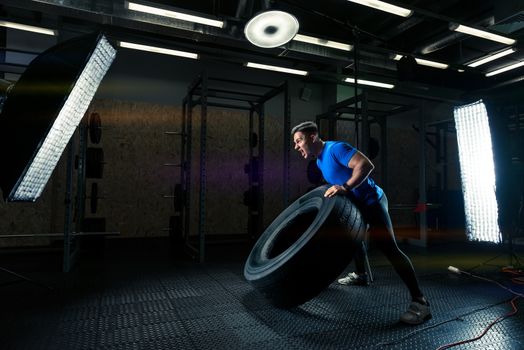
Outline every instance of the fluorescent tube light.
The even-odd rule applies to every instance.
[[[428,60],[417,58],[415,59],[417,63],[423,65],[440,69],[446,69],[450,66],[447,64]]]
[[[466,233],[470,240],[501,243],[501,235],[498,223],[498,209],[496,197],[496,190],[495,175],[491,137],[487,112],[484,104],[481,100],[471,104],[454,108],[454,115],[459,155],[459,159],[466,220]]]
[[[188,58],[195,59],[199,58],[198,54],[194,53],[176,50],[163,48],[152,46],[137,44],[128,42],[124,42],[120,41],[119,46],[121,47],[139,50],[148,52],[152,52],[169,55]]]
[[[324,39],[314,37],[300,34],[296,34],[293,40],[301,42],[310,43],[316,45],[334,48],[347,51],[351,51],[352,49],[352,45]]]
[[[394,88],[394,85],[392,84],[378,82],[360,79],[357,79],[358,84],[372,86],[385,88],[390,89]],[[350,83],[355,83],[355,79],[353,78],[345,78],[344,81]]]
[[[400,16],[405,17],[409,17],[413,12],[412,10],[401,7],[377,0],[348,0],[348,1],[359,4],[377,9],[386,12],[394,14]]]
[[[524,61],[522,61],[499,69],[486,73],[485,76],[488,77],[496,75],[504,72],[524,66]]]
[[[450,66],[447,64],[418,58],[415,58],[417,64],[428,66],[435,68],[442,69],[446,69]],[[401,59],[404,56],[397,54],[392,58],[397,61]]]
[[[515,48],[510,48],[499,52],[495,54],[488,55],[484,57],[467,64],[467,66],[472,67],[477,67],[486,63],[490,62],[499,58],[510,54],[517,51]]]
[[[155,7],[149,6],[131,2],[126,2],[125,5],[127,9],[135,11],[157,15],[195,23],[222,28],[224,27],[224,22],[203,17],[191,15],[179,12],[172,11]]]
[[[268,65],[250,62],[249,62],[245,65],[248,67],[260,69],[270,70],[275,71],[293,74],[305,76],[309,73],[306,71],[287,68],[283,67]]]
[[[456,31],[478,37],[498,42],[509,45],[513,45],[516,41],[516,40],[486,31],[478,29],[455,23],[450,23],[449,26],[450,30]]]
[[[29,25],[22,24],[6,21],[0,20],[0,26],[15,29],[43,34],[47,35],[56,36],[58,31]]]

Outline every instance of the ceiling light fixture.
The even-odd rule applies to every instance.
[[[358,84],[363,85],[373,86],[378,87],[390,89],[394,88],[394,85],[392,84],[385,83],[372,81],[360,79],[357,79]],[[352,83],[354,84],[355,83],[355,79],[353,78],[349,78],[349,77],[344,79],[345,82]]]
[[[516,48],[509,48],[494,54],[491,54],[483,57],[468,64],[467,65],[467,66],[472,67],[477,67],[484,64],[513,53],[517,51]]]
[[[486,73],[485,76],[488,77],[496,75],[504,72],[518,68],[524,66],[524,61],[522,61],[499,69]]]
[[[299,30],[299,22],[294,16],[286,12],[273,10],[263,12],[250,19],[243,30],[246,37],[253,45],[264,48],[274,48],[285,44],[293,39]]]
[[[293,74],[305,76],[309,73],[306,71],[276,66],[262,64],[250,62],[249,62],[245,64],[247,65],[245,66],[253,68],[262,69],[276,71],[280,72]]]
[[[45,28],[28,25],[17,23],[6,21],[0,20],[0,26],[20,30],[32,32],[42,34],[54,36],[56,36],[58,31]]]
[[[177,12],[155,7],[125,1],[125,7],[130,10],[140,12],[152,14],[176,19],[184,21],[222,28],[224,27],[224,22],[203,17]]]
[[[163,54],[181,57],[189,58],[194,59],[198,59],[199,55],[195,53],[188,52],[158,47],[138,44],[129,42],[121,41],[118,43],[120,47],[138,50],[149,52],[153,52]]]
[[[377,9],[386,12],[394,14],[400,16],[404,17],[408,17],[413,14],[413,10],[408,9],[387,3],[382,1],[376,0],[348,0],[348,1],[359,4]]]
[[[449,23],[449,29],[455,31],[474,36],[501,43],[508,45],[513,45],[516,41],[516,40],[496,34],[487,31],[474,28],[460,24],[456,23]]]
[[[353,46],[348,44],[338,42],[319,38],[305,35],[301,34],[296,34],[293,40],[296,41],[308,43],[316,45],[328,47],[347,51],[351,51]]]
[[[423,65],[435,68],[442,69],[446,69],[450,66],[447,64],[418,58],[415,58],[417,64]],[[394,60],[398,61],[404,56],[397,54],[396,54],[393,58]]]

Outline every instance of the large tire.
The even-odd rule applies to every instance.
[[[338,195],[332,198],[325,198],[324,194],[328,187],[320,186],[301,197],[284,210],[266,229],[254,246],[245,264],[244,273],[245,278],[277,307],[291,308],[310,300],[331,284],[350,262],[357,247],[364,237],[366,226],[358,209],[347,197]]]

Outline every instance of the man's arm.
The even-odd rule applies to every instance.
[[[352,175],[344,185],[345,190],[351,190],[357,187],[364,181],[365,181],[374,168],[373,163],[363,154],[358,150],[352,157],[349,162],[348,165],[349,168],[354,169]]]
[[[352,169],[353,169],[352,176],[348,179],[346,183],[341,186],[339,185],[333,185],[325,192],[324,197],[331,197],[339,193],[344,193],[353,189],[357,187],[366,180],[369,175],[374,168],[373,163],[363,154],[358,150],[351,158],[347,166]]]

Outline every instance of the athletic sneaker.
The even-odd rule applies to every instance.
[[[346,277],[338,279],[338,283],[342,285],[347,285],[364,286],[368,286],[369,284],[368,278],[367,274],[358,274],[354,272],[350,272]]]
[[[412,301],[409,306],[407,311],[401,315],[400,320],[401,321],[408,324],[415,325],[421,324],[427,320],[431,319],[432,315],[431,314],[429,305],[422,304],[418,302]]]

